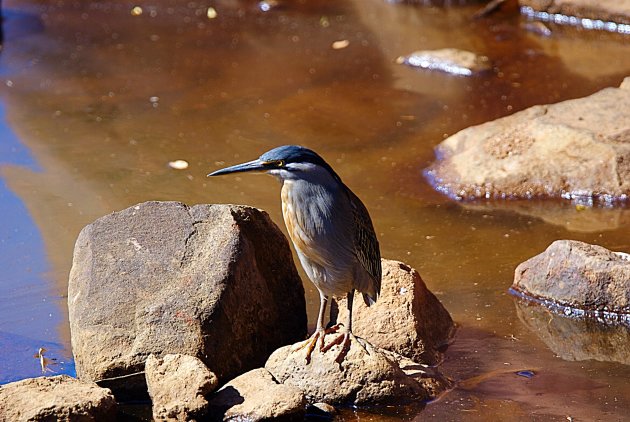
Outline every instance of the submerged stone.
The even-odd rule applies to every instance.
[[[472,52],[450,48],[436,50],[423,50],[414,52],[407,56],[401,56],[397,58],[396,62],[400,64],[405,64],[414,67],[418,67],[430,70],[437,70],[452,74],[463,76],[469,76],[481,72],[489,70],[491,68],[488,57],[478,55]]]

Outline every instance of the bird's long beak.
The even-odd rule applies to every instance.
[[[215,171],[207,175],[208,177],[240,172],[257,171],[263,171],[269,169],[261,160],[257,159],[252,161],[232,166],[222,169]]]

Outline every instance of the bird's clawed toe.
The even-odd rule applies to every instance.
[[[331,342],[322,349],[323,354],[324,353],[331,349],[334,345],[342,345],[341,349],[339,353],[335,359],[336,362],[340,364],[343,360],[347,354],[350,348],[351,344],[351,338],[355,336],[351,332],[345,331],[339,335]]]
[[[292,351],[298,351],[306,348],[306,363],[309,364],[311,360],[311,357],[313,352],[319,343],[319,350],[323,352],[324,346],[324,337],[327,331],[323,330],[318,330],[313,333],[310,338],[306,340],[296,348]]]
[[[323,330],[324,329],[315,331],[311,337],[292,350],[295,352],[306,349],[306,354],[305,359],[307,364],[311,363],[312,353],[316,350],[324,354],[337,345],[342,345],[341,349],[335,360],[337,363],[341,363],[350,349],[352,339],[359,341],[351,332],[342,328],[344,324],[338,324]],[[341,329],[341,331],[330,343],[326,344],[324,340],[326,335],[338,333]],[[364,349],[363,344],[359,343]]]

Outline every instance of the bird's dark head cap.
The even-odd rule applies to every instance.
[[[264,153],[256,160],[233,166],[213,172],[209,176],[248,171],[267,171],[275,169],[283,169],[290,170],[290,166],[286,164],[297,163],[311,163],[322,167],[328,170],[335,179],[339,179],[338,176],[326,161],[316,153],[308,148],[296,145],[286,145],[275,148]]]
[[[321,165],[327,163],[316,153],[308,148],[297,145],[285,145],[273,149],[262,154],[259,159],[263,162],[269,162],[267,163],[282,161],[286,163],[307,163],[305,162]]]

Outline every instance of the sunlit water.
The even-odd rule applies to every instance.
[[[320,152],[366,204],[372,215],[384,256],[404,261],[416,268],[461,326],[439,369],[462,384],[433,403],[401,409],[345,409],[346,419],[527,420],[623,420],[630,411],[630,368],[623,352],[624,331],[601,337],[605,329],[576,326],[523,305],[508,294],[516,265],[546,248],[553,240],[565,238],[595,243],[617,251],[630,252],[630,211],[622,207],[577,209],[570,201],[499,201],[458,203],[433,190],[421,173],[433,161],[433,146],[460,129],[506,115],[530,106],[585,96],[607,86],[617,86],[630,72],[630,44],[624,35],[552,26],[552,36],[543,37],[522,28],[526,20],[510,9],[480,20],[470,20],[477,6],[415,6],[378,0],[286,2],[265,12],[254,2],[212,1],[217,16],[210,20],[206,2],[142,2],[142,14],[132,15],[132,2],[5,1],[5,44],[0,56],[0,98],[3,108],[0,183],[2,276],[0,286],[0,383],[37,374],[39,366],[32,355],[42,346],[61,362],[50,373],[71,372],[66,294],[74,242],[81,228],[100,216],[146,200],[179,200],[188,203],[239,203],[264,208],[282,228],[278,182],[267,176],[244,175],[207,180],[205,174],[220,167],[248,160],[277,145],[297,142]],[[450,47],[466,49],[490,57],[494,71],[466,78],[396,65],[395,58],[417,50]],[[305,281],[311,325],[317,312],[318,297],[313,286]],[[190,162],[186,170],[174,170],[167,165],[178,158]],[[606,348],[588,347],[601,340],[622,339]],[[331,48],[334,42],[348,40],[346,48]]]

